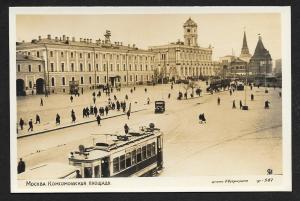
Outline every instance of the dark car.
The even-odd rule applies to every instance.
[[[165,110],[165,101],[155,101],[155,113],[163,113]]]

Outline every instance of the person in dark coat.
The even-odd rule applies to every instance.
[[[254,95],[252,93],[251,95],[251,101],[255,100],[254,99]]]
[[[71,94],[70,98],[71,104],[73,101],[73,96]]]
[[[133,91],[134,90],[130,89],[130,92],[133,93]]]
[[[145,93],[147,92],[147,88],[144,89]]]
[[[18,174],[23,173],[21,172],[25,172],[26,167],[25,163],[22,159],[21,157],[20,160],[18,163],[17,170]]]
[[[130,115],[130,110],[128,110],[126,114],[128,119],[129,119]]]
[[[57,112],[56,117],[56,125],[60,125],[60,116]]]
[[[96,119],[98,124],[99,127],[101,124],[101,119],[100,115],[97,115]]]
[[[219,106],[220,104],[220,97],[218,97],[217,102]]]
[[[235,99],[234,101],[233,99],[233,102],[232,109],[236,109]]]
[[[171,95],[171,93],[168,94],[168,99],[170,99]]]
[[[117,110],[119,111],[120,109],[120,104],[118,100],[116,103]]]
[[[24,121],[21,117],[19,123],[19,124],[21,128],[21,130],[23,130],[24,122]]]
[[[90,110],[89,110],[91,115],[93,115],[93,110],[94,112],[93,107],[94,106],[90,106]]]
[[[240,109],[242,109],[243,105],[241,99],[239,103],[240,103]]]
[[[126,93],[125,98],[127,101],[128,99],[128,95]]]
[[[36,120],[35,124],[39,123],[40,125],[40,117],[37,113],[36,116]]]
[[[83,108],[82,113],[84,119],[86,116],[86,108]]]
[[[94,109],[95,118],[97,116],[98,110],[96,106],[94,106],[93,110]]]
[[[41,98],[40,102],[40,106],[43,106],[43,99]]]
[[[82,175],[81,175],[79,170],[76,170],[76,178],[82,178]]]
[[[129,128],[127,124],[125,124],[124,127],[125,134],[128,134],[129,130]]]
[[[96,101],[96,97],[94,95],[93,99],[94,105]]]
[[[109,110],[107,106],[105,108],[106,115],[107,117],[108,113]]]
[[[112,105],[112,109],[115,110],[115,103],[113,101]]]
[[[89,117],[90,112],[88,107],[87,106],[85,110],[86,112],[86,116]]]
[[[75,113],[72,109],[71,119],[72,117],[72,123],[75,123],[76,119]]]
[[[32,132],[33,130],[33,123],[31,118],[28,124],[29,124],[28,133],[30,129]]]
[[[267,100],[266,102],[265,100],[265,107],[263,108],[268,109],[269,109],[269,104],[271,103]]]

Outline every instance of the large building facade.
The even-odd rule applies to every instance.
[[[142,84],[148,81],[153,81],[154,77],[154,54],[150,51],[138,49],[135,45],[131,45],[125,46],[120,42],[111,43],[110,38],[110,30],[105,33],[105,40],[97,40],[93,43],[91,39],[81,39],[77,42],[74,37],[71,39],[65,36],[52,38],[50,34],[45,38],[39,38],[30,42],[25,42],[17,43],[17,55],[21,55],[33,58],[37,58],[42,64],[41,71],[29,71],[29,65],[33,66],[32,60],[22,61],[17,58],[17,93],[22,93],[32,91],[38,93],[42,93],[46,90],[53,93],[58,92],[69,93],[70,89],[69,83],[74,82],[78,82],[80,91],[93,88],[102,85],[108,85],[112,87],[128,85]],[[37,86],[40,89],[41,82],[44,86],[44,91],[37,90]],[[17,56],[20,58],[23,56]]]
[[[200,47],[197,42],[198,36],[197,24],[190,18],[183,24],[184,36],[184,42],[179,40],[176,42],[164,45],[156,46],[152,46],[149,48],[155,55],[154,65],[157,67],[155,75],[156,79],[162,79],[164,78],[168,80],[187,79],[187,78],[203,76],[210,76],[215,75],[219,67],[215,65],[212,60],[212,47],[210,46],[207,48]]]

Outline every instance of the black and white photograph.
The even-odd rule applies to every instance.
[[[212,191],[291,191],[291,70],[290,7],[122,7],[10,7],[10,84],[11,192],[87,192]]]

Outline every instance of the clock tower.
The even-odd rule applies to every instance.
[[[197,41],[198,36],[197,31],[197,25],[190,17],[184,24],[183,26],[184,30],[184,45],[191,46],[198,46]]]

